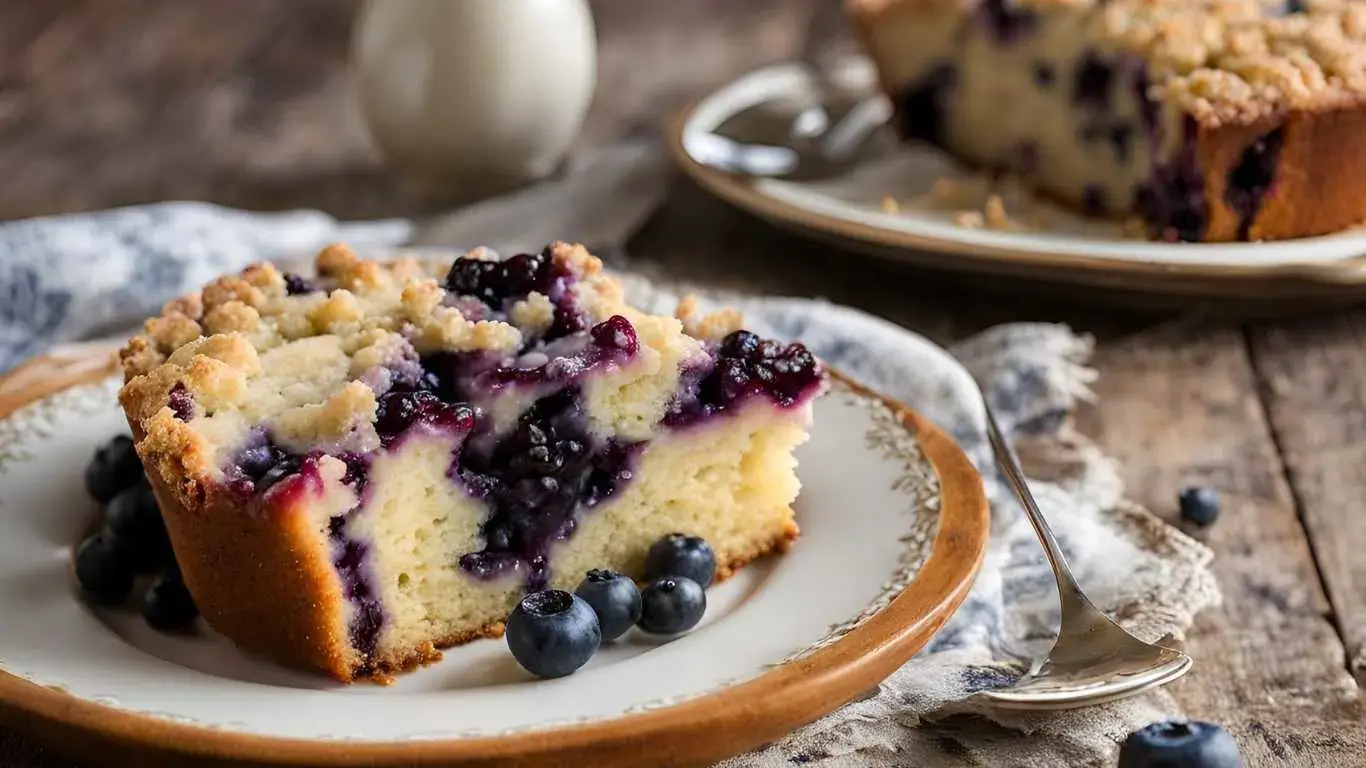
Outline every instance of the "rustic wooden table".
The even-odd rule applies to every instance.
[[[1289,320],[1240,322],[1197,310],[1180,318],[1028,296],[1023,284],[1013,296],[990,292],[961,280],[893,269],[785,235],[726,207],[679,178],[662,209],[625,245],[634,259],[674,274],[762,286],[771,292],[823,296],[870,310],[943,341],[1007,320],[1060,320],[1096,335],[1101,409],[1079,415],[1084,428],[1121,462],[1131,496],[1170,519],[1181,486],[1206,483],[1225,495],[1224,519],[1208,533],[1226,603],[1201,617],[1188,643],[1198,667],[1172,691],[1190,715],[1223,723],[1233,731],[1251,766],[1357,765],[1366,760],[1366,728],[1355,679],[1366,663],[1366,529],[1358,509],[1366,449],[1366,313],[1341,311]],[[201,199],[255,209],[318,207],[342,217],[413,214],[441,208],[389,175],[372,155],[349,99],[343,61],[354,3],[338,0],[50,1],[0,6],[0,220],[169,199]],[[694,0],[684,3],[595,0],[600,40],[600,84],[581,146],[603,145],[634,131],[655,129],[689,98],[753,66],[791,56],[801,47],[812,0]],[[67,765],[14,734],[0,732],[0,765],[28,768]]]

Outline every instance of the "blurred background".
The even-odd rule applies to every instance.
[[[48,0],[0,5],[0,220],[173,199],[197,199],[253,209],[316,207],[343,218],[407,215],[444,208],[451,200],[407,184],[386,168],[369,140],[348,80],[348,47],[360,3],[353,0],[235,0],[231,3],[208,0]],[[597,89],[574,149],[599,146],[634,131],[655,130],[690,98],[756,65],[791,57],[801,48],[813,0],[691,0],[685,3],[589,0],[597,33]]]

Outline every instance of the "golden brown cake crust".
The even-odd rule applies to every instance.
[[[207,624],[245,649],[294,665],[324,670],[340,681],[351,681],[357,660],[346,639],[324,629],[342,626],[342,594],[332,564],[316,559],[318,532],[310,527],[306,518],[288,509],[271,511],[268,515],[259,510],[243,509],[240,502],[187,480],[184,486],[173,491],[160,472],[147,472],[172,541],[186,586],[194,596]],[[131,425],[135,439],[141,442],[145,435],[137,424]],[[181,499],[200,496],[201,503],[188,507]]]
[[[1239,240],[1239,216],[1226,204],[1225,191],[1229,173],[1249,144],[1283,124],[1284,137],[1275,172],[1276,182],[1266,194],[1247,234],[1250,240],[1275,240],[1331,233],[1366,220],[1366,128],[1366,104],[1350,108],[1322,111],[1294,111],[1282,121],[1270,117],[1247,125],[1228,125],[1215,129],[1201,129],[1198,141],[1198,154],[1204,177],[1210,217],[1204,241],[1225,242]]]

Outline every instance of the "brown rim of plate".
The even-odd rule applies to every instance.
[[[795,661],[783,664],[745,682],[671,706],[582,725],[528,731],[506,736],[392,743],[333,742],[260,736],[179,723],[107,707],[0,671],[0,723],[74,756],[106,764],[159,764],[192,762],[198,765],[344,766],[401,764],[407,766],[465,765],[576,766],[703,765],[765,744],[859,697],[909,660],[954,613],[971,588],[984,556],[989,528],[988,507],[980,476],[955,442],[918,413],[833,371],[832,375],[862,395],[882,401],[913,432],[938,477],[941,500],[938,528],[930,555],[912,582],[886,606],[843,637]],[[5,398],[0,403],[0,419],[28,403],[75,384],[92,382],[112,372],[112,364],[73,380],[59,377],[50,386],[24,388],[25,399]],[[0,378],[2,391],[8,375]]]
[[[914,234],[863,224],[811,211],[755,191],[747,177],[706,166],[694,159],[683,146],[683,130],[706,94],[690,102],[667,124],[666,144],[675,161],[688,176],[707,191],[734,206],[777,224],[898,262],[955,271],[989,272],[1027,278],[1091,283],[1104,286],[1133,287],[1138,280],[1145,290],[1177,293],[1246,296],[1250,286],[1266,286],[1268,295],[1300,295],[1307,291],[1348,292],[1361,296],[1366,280],[1365,255],[1328,262],[1258,266],[1160,263],[1111,259],[1023,250],[1001,245],[981,245]],[[944,253],[960,258],[945,261]]]

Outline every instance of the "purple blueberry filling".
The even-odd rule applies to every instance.
[[[523,299],[533,291],[548,297],[554,307],[554,320],[541,340],[547,341],[563,337],[587,329],[589,321],[585,313],[577,306],[569,289],[574,277],[563,265],[556,262],[548,249],[536,254],[518,254],[501,261],[460,258],[455,261],[445,279],[446,288],[455,295],[477,299],[492,310],[495,315],[504,317],[513,302]]]
[[[1274,184],[1278,160],[1284,141],[1284,127],[1282,126],[1255,140],[1242,152],[1237,163],[1228,171],[1225,195],[1225,201],[1239,217],[1238,240],[1248,241],[1251,227],[1261,207],[1264,197]]]
[[[1105,209],[1105,194],[1103,189],[1099,185],[1089,184],[1084,187],[1082,205],[1084,212],[1089,215],[1100,215]]]
[[[346,516],[337,516],[329,522],[329,537],[333,547],[333,564],[341,579],[343,592],[353,606],[353,612],[348,631],[351,645],[367,659],[373,656],[384,621],[384,613],[379,599],[370,582],[367,564],[368,545],[364,542],[349,538],[345,533]]]
[[[287,294],[291,296],[312,293],[321,289],[306,279],[294,273],[285,273],[283,276],[285,283]]]
[[[1039,61],[1034,63],[1032,70],[1034,82],[1039,89],[1043,90],[1051,88],[1055,81],[1056,77],[1055,69],[1051,63],[1044,61]]]
[[[383,448],[389,448],[415,426],[434,431],[444,431],[450,433],[468,433],[474,430],[476,423],[476,410],[464,402],[447,403],[430,391],[395,390],[379,398],[375,426]]]
[[[1111,87],[1116,68],[1094,51],[1089,50],[1077,61],[1073,86],[1073,101],[1079,106],[1104,111],[1110,109]]]
[[[1141,120],[1144,128],[1150,140],[1154,142],[1158,134],[1158,103],[1149,96],[1150,80],[1145,66],[1141,60],[1134,58],[1125,59],[1124,64],[1129,73],[1129,85],[1131,92],[1139,103]]]
[[[177,419],[183,422],[188,422],[192,420],[194,412],[194,400],[183,382],[178,382],[169,390],[167,403]]]
[[[1184,120],[1182,140],[1178,152],[1166,163],[1155,163],[1150,183],[1141,185],[1135,194],[1136,208],[1156,235],[1166,241],[1199,241],[1203,235],[1208,223],[1205,189],[1196,154],[1196,142],[1198,127],[1193,118]]]
[[[937,65],[906,89],[898,100],[897,125],[903,137],[909,139],[920,139],[936,144],[942,143],[945,116],[957,78],[957,70],[952,64],[944,62]]]
[[[328,531],[333,550],[333,565],[340,577],[344,594],[354,607],[348,630],[350,644],[368,660],[373,657],[385,616],[379,597],[374,587],[367,556],[369,547],[365,542],[346,535],[346,521],[364,508],[367,500],[366,490],[369,468],[369,457],[345,453],[340,458],[347,463],[347,471],[342,481],[353,488],[358,498],[357,504],[345,514],[334,517],[329,521]],[[316,472],[316,457],[312,463]]]
[[[752,397],[762,395],[780,407],[793,407],[820,385],[822,378],[820,366],[806,348],[798,343],[785,346],[771,340],[762,340],[753,333],[741,330],[728,335],[718,346],[714,365],[705,373],[684,377],[684,386],[671,404],[662,422],[669,427],[686,427],[708,419]]]
[[[983,0],[978,9],[978,17],[987,27],[996,41],[1001,44],[1007,45],[1021,38],[1033,30],[1038,20],[1037,16],[1028,10],[1017,7],[1013,0]]]
[[[1107,134],[1107,139],[1113,149],[1116,160],[1123,163],[1128,161],[1130,154],[1130,144],[1133,132],[1133,126],[1127,122],[1116,122],[1109,127]]]
[[[638,351],[638,340],[634,329],[624,317],[613,316],[591,328],[587,333],[580,332],[547,342],[543,340],[526,348],[516,357],[509,359],[487,352],[460,353],[444,352],[433,353],[422,358],[421,388],[428,389],[446,402],[465,402],[476,400],[480,395],[499,391],[507,387],[545,387],[571,385],[593,372],[609,365],[626,363]]]
[[[606,364],[626,362],[637,353],[638,341],[634,328],[623,316],[616,315],[592,327],[586,339],[576,339],[579,343],[566,346],[565,351],[555,349],[559,339],[542,349],[533,349],[520,356],[513,364],[500,366],[484,374],[480,379],[484,389],[495,391],[507,385],[531,385],[567,383],[579,380],[592,371]]]
[[[494,442],[473,440],[454,469],[470,493],[484,498],[492,510],[481,529],[486,546],[480,551],[461,556],[459,566],[478,578],[494,578],[520,569],[529,591],[543,589],[550,578],[549,551],[552,544],[569,538],[577,528],[579,509],[590,509],[616,493],[632,476],[632,464],[644,444],[609,440],[599,443],[589,433],[579,391],[568,387],[537,401],[520,417],[515,428]]]

